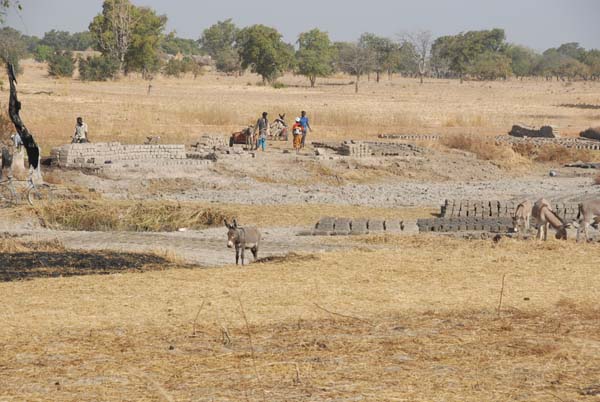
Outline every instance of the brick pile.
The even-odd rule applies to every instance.
[[[399,232],[405,229],[402,221],[398,219],[375,219],[357,218],[355,219],[335,217],[322,217],[316,224],[313,230],[301,234],[319,236],[333,236],[358,235]]]
[[[366,157],[370,157],[372,154],[371,150],[368,144],[364,142],[360,141],[344,141],[340,147],[339,152],[341,155],[353,157],[358,158]]]
[[[496,142],[505,143],[514,146],[521,144],[526,144],[537,148],[542,146],[553,145],[561,146],[567,148],[593,150],[600,150],[600,142],[581,138],[574,137],[552,138],[535,138],[523,137],[501,136],[496,136]]]
[[[139,167],[186,166],[205,164],[210,161],[199,161],[186,158],[185,146],[177,144],[126,145],[114,142],[112,143],[102,143],[70,144],[55,148],[51,152],[52,163],[56,166],[68,168],[116,168]]]
[[[409,141],[435,141],[439,140],[442,136],[435,134],[430,135],[412,134],[379,134],[377,138],[385,139],[389,139]]]

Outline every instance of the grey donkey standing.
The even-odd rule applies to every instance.
[[[235,247],[236,255],[236,266],[239,262],[240,252],[241,250],[241,260],[243,266],[244,264],[244,253],[245,249],[250,249],[253,255],[255,261],[258,257],[258,253],[261,235],[258,229],[254,227],[246,227],[248,228],[239,227],[235,219],[231,225],[224,219],[225,226],[228,228],[228,238],[227,247],[231,248]]]

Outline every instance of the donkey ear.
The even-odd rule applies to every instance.
[[[233,227],[235,228],[239,227],[238,226],[236,219],[234,219],[233,222]]]
[[[226,219],[224,219],[224,223],[225,227],[227,227],[229,230],[230,226],[228,223]]]

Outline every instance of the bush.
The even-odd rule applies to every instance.
[[[94,57],[80,58],[79,61],[79,68],[80,78],[85,81],[106,81],[115,77],[119,69],[119,63],[115,60],[105,56],[92,56]]]
[[[45,62],[50,60],[54,53],[54,49],[52,47],[45,45],[38,45],[35,50],[34,53],[34,59],[39,62]]]
[[[59,77],[72,77],[75,69],[75,61],[72,52],[58,52],[53,55],[48,59],[49,67],[48,71],[50,76]]]
[[[168,76],[179,78],[182,73],[185,73],[184,69],[185,69],[184,63],[182,61],[175,59],[170,59],[166,64],[163,70],[163,73]]]

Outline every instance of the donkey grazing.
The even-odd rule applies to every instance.
[[[548,226],[551,225],[556,232],[555,238],[561,240],[559,239],[567,240],[567,229],[570,225],[564,223],[552,210],[549,202],[541,197],[533,206],[532,211],[532,216],[538,222],[537,240],[547,240],[547,236]]]
[[[239,228],[235,218],[230,226],[226,220],[224,220],[225,225],[228,229],[228,238],[227,247],[231,248],[235,247],[236,255],[236,266],[239,262],[240,252],[241,250],[241,260],[243,266],[244,264],[244,253],[245,249],[250,249],[253,255],[255,261],[258,257],[259,243],[260,243],[261,235],[257,228],[253,227],[244,228],[240,227]]]
[[[527,232],[530,227],[530,219],[532,212],[533,205],[530,200],[525,200],[518,205],[513,216],[513,226],[516,232]]]
[[[598,224],[600,215],[600,200],[596,199],[597,200],[591,200],[585,201],[579,204],[578,209],[578,215],[577,217],[578,223],[576,241],[579,242],[580,240],[580,232],[583,231],[586,241],[589,240],[587,227],[591,224]]]

